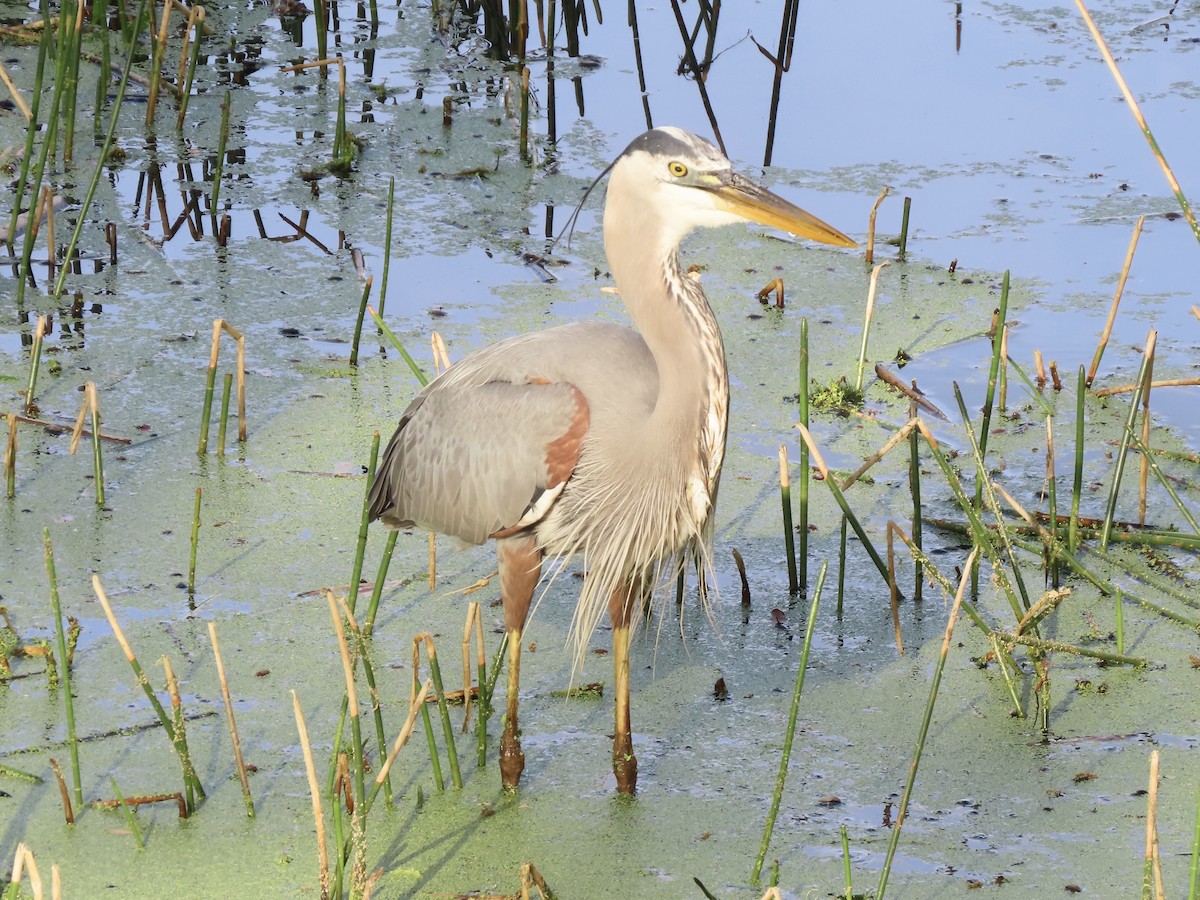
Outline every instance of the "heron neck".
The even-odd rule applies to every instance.
[[[681,269],[677,249],[680,236],[669,234],[665,228],[644,227],[626,230],[618,223],[631,221],[623,216],[606,216],[605,231],[606,247],[617,289],[655,359],[659,377],[659,396],[655,417],[686,420],[690,428],[704,428],[705,413],[715,404],[720,406],[722,425],[729,392],[723,346],[716,320],[699,284]],[[638,231],[640,239],[628,237],[628,231]],[[642,223],[647,227],[661,223]],[[658,236],[646,240],[646,234]]]

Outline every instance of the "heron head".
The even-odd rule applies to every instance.
[[[697,227],[712,227],[747,221],[773,226],[810,240],[845,247],[857,246],[855,242],[828,224],[735,172],[729,160],[709,141],[676,127],[666,126],[647,131],[632,142],[614,163],[609,184],[609,199],[637,199],[636,212],[658,216],[666,230],[679,239]]]

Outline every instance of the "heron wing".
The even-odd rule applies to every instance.
[[[544,513],[574,470],[589,423],[588,403],[575,385],[539,377],[517,380],[491,380],[479,383],[477,378],[464,378],[462,369],[456,378],[440,378],[424,390],[407,409],[381,460],[370,497],[370,515],[394,527],[414,524],[477,544],[496,533],[532,523]],[[466,359],[459,366],[470,367]]]

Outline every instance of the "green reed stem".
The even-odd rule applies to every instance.
[[[109,126],[104,142],[100,150],[96,166],[76,219],[76,223],[63,258],[69,262],[73,257],[84,226],[87,220],[87,214],[105,168],[104,163],[108,159],[115,138],[115,134],[137,46],[136,39],[131,39],[129,51],[122,77],[112,108]],[[69,265],[63,265],[54,286],[53,294],[56,298],[61,297]],[[134,31],[135,37],[146,12],[147,0],[140,0]]]
[[[909,478],[913,509],[912,522],[912,543],[919,552],[923,552],[923,516],[921,502],[919,443],[919,434],[917,429],[913,428],[909,436],[910,459],[909,466]],[[923,563],[919,557],[914,557],[914,601],[920,601],[923,597]],[[917,405],[915,401],[910,401],[910,418],[915,417],[917,413]]]
[[[110,776],[110,781],[117,801],[124,814],[127,826],[134,836],[140,850],[145,850],[145,841],[133,807],[125,801],[116,781],[115,777]]]
[[[1056,474],[1055,445],[1053,433],[1053,418],[1047,416],[1046,423],[1047,437],[1046,460],[1046,474],[1048,489],[1048,510],[1050,518],[1050,538],[1052,545],[1059,541],[1059,531],[1057,507]],[[1059,566],[1050,553],[1046,561],[1050,568],[1051,586],[1056,589],[1059,587]]]
[[[760,847],[751,874],[751,883],[757,887],[779,809],[785,784],[796,727],[799,707],[823,587],[828,567],[827,561],[822,563],[809,613],[787,726],[784,736],[784,743],[771,804],[768,814]]]
[[[136,680],[147,696],[164,730],[174,747],[183,769],[185,787],[203,801],[206,795],[191,763],[185,736],[175,728],[170,717],[160,702],[124,634],[113,612],[98,576],[93,575],[92,582],[93,588],[114,633],[134,673]]]
[[[1197,793],[1197,804],[1194,829],[1189,880],[1188,900],[1200,900],[1200,789]]]
[[[355,610],[358,596],[370,521],[369,516],[370,505],[369,501],[370,493],[375,477],[379,452],[380,434],[377,428],[373,433],[369,456],[366,482],[350,582],[347,600],[347,605],[352,614]],[[369,620],[373,623],[373,618]]]
[[[989,375],[982,415],[980,434],[978,444],[980,457],[986,460],[986,456],[994,402],[998,381],[1003,331],[1007,321],[1007,309],[1010,285],[1010,270],[1005,270],[1002,281],[1001,293],[995,326],[995,332],[992,338],[993,351],[989,371]],[[977,508],[981,507],[983,484],[984,479],[977,481],[974,502]]]
[[[909,774],[900,803],[897,817],[893,828],[881,874],[880,882],[875,894],[876,900],[883,900],[892,864],[908,808],[941,682],[957,618],[962,605],[970,571],[974,569],[979,547],[975,546],[964,565],[963,573],[948,620],[943,642],[940,650],[913,757],[909,769]]]
[[[421,712],[423,726],[426,737],[431,760],[432,769],[436,787],[439,792],[444,792],[445,784],[443,775],[431,717],[428,708],[428,704],[423,704]]]
[[[840,828],[843,862],[845,889],[844,900],[853,900],[851,860],[847,828],[843,823]]]
[[[898,259],[902,261],[906,259],[907,242],[909,228],[911,205],[911,197],[905,196],[903,203],[903,207],[901,229],[899,239]]]
[[[388,534],[380,561],[367,612],[363,627],[365,635],[370,635],[373,631],[376,615],[381,599],[383,588],[399,533],[392,529]]]
[[[1033,381],[1020,365],[1009,356],[1006,360],[1005,368],[1010,368],[1016,372],[1028,389],[1031,398],[1039,408],[1043,416],[1048,417],[1054,416],[1055,410],[1045,398],[1042,391],[1039,391]]]
[[[779,450],[780,484],[782,512],[786,558],[789,584],[789,594],[794,595],[799,591],[795,550],[795,543],[792,516],[791,494],[788,462],[786,446],[781,444]]]
[[[450,719],[447,701],[443,687],[442,678],[436,652],[431,639],[427,642],[428,659],[444,735],[446,743],[452,783],[456,789],[461,789],[463,785],[457,754],[453,727]]]
[[[1200,525],[1180,497],[1155,459],[1153,453],[1137,433],[1130,433],[1129,438],[1134,447],[1140,452],[1147,463],[1149,469],[1173,501],[1182,516],[1194,533],[1200,536]]]
[[[47,324],[46,316],[39,316],[35,327],[33,343],[30,355],[30,370],[25,395],[25,410],[27,415],[32,415],[35,405],[35,392],[37,379],[40,367],[40,361]],[[32,230],[33,223],[29,223]]]
[[[20,167],[16,181],[16,191],[10,216],[6,240],[6,245],[11,254],[13,250],[13,239],[17,232],[17,224],[28,180],[33,153],[35,138],[38,133],[38,127],[40,104],[42,94],[46,60],[48,55],[52,30],[48,27],[42,29],[41,37],[30,106],[31,118],[27,126],[24,150],[21,156]],[[49,17],[48,7],[44,7],[43,12],[44,21],[48,21]],[[39,196],[36,191],[33,195],[33,205],[36,205]],[[32,207],[29,211],[32,217],[33,211]]]
[[[200,8],[195,21],[189,60],[184,84],[180,99],[180,105],[176,123],[177,131],[181,131],[183,126],[188,108],[199,56],[205,16]]]
[[[365,631],[361,630],[352,617],[348,617],[346,623],[354,636],[359,658],[361,662],[368,689],[375,728],[378,757],[381,763],[387,758],[388,751],[380,702],[380,696],[377,686],[373,663],[370,654],[370,644],[366,639]],[[385,801],[388,807],[392,806],[394,800],[390,775],[385,780]]]
[[[216,366],[212,365],[207,369],[204,395],[202,405],[198,453],[201,457],[207,453],[207,448],[212,407],[214,395],[216,378]]]
[[[368,306],[368,310],[381,332],[391,343],[408,365],[419,383],[423,387],[430,383],[428,378],[402,345],[397,337],[374,309]]]
[[[1116,643],[1118,654],[1124,654],[1123,605],[1123,595],[1121,590],[1118,586],[1114,593],[1115,601],[1115,621]]]
[[[61,671],[62,686],[64,695],[68,741],[71,758],[73,790],[76,806],[82,808],[83,804],[78,743],[73,703],[71,667],[62,620],[60,597],[58,587],[55,563],[49,527],[45,527],[43,531],[44,557],[50,588],[50,599],[55,627],[55,644]]]
[[[384,254],[381,281],[381,287],[378,304],[378,315],[382,317],[385,310],[393,231],[393,220],[395,189],[395,176],[389,178],[388,198],[386,212],[384,250]]]
[[[11,412],[6,415],[8,430],[4,460],[6,495],[8,499],[13,499],[15,494],[16,455],[17,447],[18,423],[16,414]]]
[[[1100,538],[1100,552],[1107,551],[1111,533],[1119,489],[1122,478],[1131,436],[1134,434],[1134,425],[1146,385],[1147,376],[1153,355],[1153,350],[1156,340],[1156,332],[1152,329],[1147,339],[1132,398],[1121,439]]]
[[[492,659],[490,674],[486,682],[480,678],[479,709],[477,715],[477,764],[481,769],[485,764],[487,741],[487,725],[488,721],[494,713],[494,706],[492,701],[499,674],[503,666],[504,655],[507,648],[508,636],[507,631],[502,638],[496,653]]]
[[[195,576],[198,541],[200,526],[200,516],[202,493],[202,487],[197,487],[195,493],[190,542],[190,549],[188,579],[188,589],[189,597],[193,597],[195,592]]]
[[[363,324],[372,287],[373,277],[369,275],[365,282],[361,298],[360,304],[352,339],[349,363],[350,367],[357,367],[359,348]]]
[[[217,453],[219,457],[223,457],[225,453],[225,448],[229,408],[232,390],[233,378],[233,373],[225,373],[223,380],[223,386],[220,415],[218,426],[218,442]]]
[[[802,589],[807,593],[808,579],[808,536],[810,471],[808,446],[800,440],[799,453],[798,523],[799,539],[798,582]],[[798,402],[800,423],[807,429],[809,425],[810,404],[809,393],[809,362],[808,320],[806,316],[800,322],[799,381]]]
[[[216,159],[213,174],[213,180],[210,205],[213,217],[217,211],[227,143],[229,134],[231,106],[231,93],[227,90],[221,109],[221,122]]]
[[[843,514],[840,525],[839,558],[839,567],[836,606],[836,617],[840,621],[842,617],[846,569],[847,531],[848,527],[848,518]]]
[[[1075,553],[1079,545],[1079,510],[1081,501],[1085,434],[1085,402],[1086,391],[1084,366],[1080,365],[1078,370],[1075,429],[1075,445],[1071,507],[1068,531],[1068,552]]]
[[[92,449],[96,502],[98,507],[103,508],[105,503],[104,471],[102,453],[101,426],[97,392],[94,382],[89,382],[87,386],[87,402],[90,409],[90,414],[92,434]]]

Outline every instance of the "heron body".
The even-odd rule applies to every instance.
[[[721,332],[699,284],[680,268],[679,244],[694,228],[754,219],[818,240],[852,247],[853,242],[826,224],[732,172],[729,162],[711,143],[677,128],[658,128],[638,137],[612,164],[604,220],[605,247],[617,289],[637,328],[605,323],[575,323],[510,338],[470,354],[425,388],[405,411],[381,461],[370,495],[370,515],[392,528],[418,526],[476,543],[496,538],[509,649],[507,708],[500,757],[503,784],[515,788],[524,765],[516,724],[521,636],[544,556],[564,560],[581,554],[587,570],[572,625],[578,659],[606,608],[613,626],[616,708],[613,765],[619,791],[633,794],[637,780],[629,717],[629,641],[635,610],[666,573],[674,573],[689,552],[706,561],[726,437],[729,385]]]

